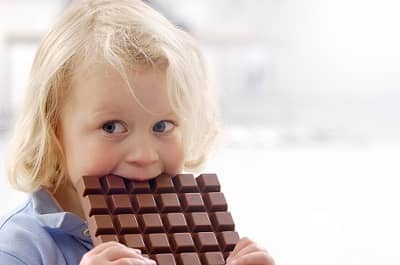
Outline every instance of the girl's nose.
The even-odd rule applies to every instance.
[[[159,158],[156,146],[154,142],[151,138],[152,137],[138,137],[132,141],[131,140],[132,144],[129,145],[129,150],[126,158],[127,162],[132,163],[138,166],[144,167],[152,164],[156,162]]]

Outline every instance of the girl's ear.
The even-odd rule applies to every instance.
[[[62,142],[62,132],[61,127],[60,118],[59,118],[54,129],[54,132],[57,139],[61,144]]]
[[[63,153],[64,148],[63,143],[63,137],[61,124],[60,119],[60,117],[59,117],[54,129],[54,134],[55,140],[54,138],[54,143],[58,148],[56,149],[60,149],[59,151]]]

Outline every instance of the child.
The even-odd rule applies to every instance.
[[[115,242],[103,243],[94,248],[91,241],[79,202],[79,196],[74,188],[81,175],[99,176],[113,174],[136,180],[148,180],[162,173],[176,175],[184,169],[194,170],[203,164],[208,150],[217,135],[216,121],[202,56],[192,38],[174,26],[158,13],[138,0],[82,0],[75,3],[48,34],[40,45],[33,64],[26,100],[22,114],[17,123],[9,166],[9,175],[11,182],[16,188],[31,193],[29,201],[0,222],[0,264],[14,265],[109,264],[156,264],[138,251]],[[228,264],[252,264],[269,265],[274,263],[268,253],[247,238],[240,240],[228,259]]]

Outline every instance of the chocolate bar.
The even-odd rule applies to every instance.
[[[148,181],[141,182],[129,180],[115,175],[110,175],[101,177],[83,176],[77,186],[78,191],[81,196],[81,204],[88,223],[89,230],[94,245],[109,241],[116,241],[124,244],[129,247],[140,249],[143,254],[153,259],[160,265],[222,265],[239,240],[239,236],[235,229],[235,225],[224,196],[220,189],[220,184],[216,174],[201,174],[196,178],[191,174],[180,174],[173,177],[163,174]]]

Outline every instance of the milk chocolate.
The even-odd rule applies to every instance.
[[[83,176],[77,186],[78,191],[81,196],[82,207],[87,220],[91,237],[94,245],[109,241],[116,241],[133,248],[140,249],[143,254],[153,259],[160,265],[222,265],[229,254],[234,248],[239,239],[232,216],[228,210],[228,206],[224,195],[221,191],[219,180],[216,174],[201,174],[196,178],[191,174],[180,174],[174,177],[163,174],[149,181],[139,182],[130,180],[114,175],[100,177],[88,176]]]

